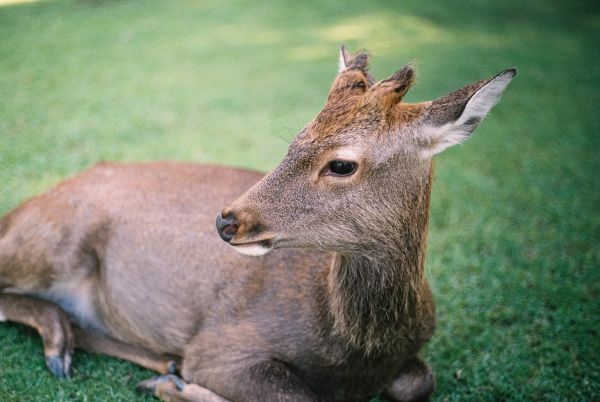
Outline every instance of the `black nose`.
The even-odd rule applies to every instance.
[[[239,223],[233,214],[229,214],[224,217],[220,213],[216,219],[216,224],[217,230],[221,238],[226,242],[230,242],[236,233],[239,227]]]

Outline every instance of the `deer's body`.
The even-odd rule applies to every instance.
[[[353,58],[342,52],[345,67],[334,85],[324,111],[298,136],[280,167],[267,176],[246,170],[175,163],[129,164],[101,164],[29,201],[0,220],[0,319],[24,322],[37,328],[43,336],[48,366],[57,376],[68,374],[73,345],[126,358],[166,374],[143,385],[165,400],[234,401],[250,400],[365,401],[384,391],[393,400],[414,400],[427,397],[433,390],[432,373],[415,355],[432,334],[434,326],[433,301],[423,270],[432,167],[430,158],[443,143],[425,144],[424,157],[390,155],[396,139],[382,135],[392,127],[426,119],[441,105],[453,119],[452,98],[442,98],[441,103],[409,105],[382,120],[378,108],[395,107],[396,101],[385,98],[390,80],[374,84],[366,71],[366,57]],[[391,78],[391,97],[401,97],[412,81],[412,70]],[[369,127],[378,127],[380,144],[367,155]],[[319,157],[326,163],[331,159],[358,160],[323,170]],[[461,110],[466,102],[485,85],[480,83],[463,93]],[[221,240],[214,231],[214,215],[243,192],[216,220]],[[460,129],[476,125],[482,116],[470,116]],[[63,310],[76,327],[74,340]],[[185,382],[174,376],[173,359]],[[355,134],[340,137],[350,123]],[[382,90],[383,101],[368,98]],[[234,252],[231,245],[244,254],[264,255],[258,258]],[[369,102],[356,104],[364,96]]]
[[[335,395],[337,400],[364,400],[382,391],[399,371],[406,354],[402,349],[417,350],[431,335],[433,328],[433,311],[424,311],[426,324],[420,334],[397,350],[375,355],[367,365],[361,352],[348,346],[348,340],[334,333],[327,284],[334,258],[331,252],[295,249],[280,250],[259,258],[234,253],[214,232],[214,212],[256,183],[263,174],[236,169],[177,163],[157,163],[132,165],[103,163],[32,200],[3,219],[0,246],[2,276],[12,284],[4,292],[25,294],[53,301],[60,305],[78,325],[96,330],[115,339],[158,353],[183,359],[188,351],[193,351],[197,382],[207,384],[202,375],[222,377],[220,366],[231,360],[238,360],[249,366],[266,358],[293,363],[299,375],[315,389]],[[9,276],[13,268],[25,266],[35,260],[35,279]],[[426,298],[431,304],[431,296],[426,288]],[[359,300],[348,295],[350,304]]]

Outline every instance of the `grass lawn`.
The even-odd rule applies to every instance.
[[[345,42],[352,51],[365,46],[373,55],[372,73],[381,79],[411,60],[417,64],[418,83],[408,97],[409,102],[435,98],[467,83],[486,78],[512,65],[520,71],[499,104],[469,142],[436,157],[437,176],[432,199],[427,271],[437,303],[438,329],[423,353],[436,372],[438,384],[435,400],[600,400],[600,76],[600,11],[596,1],[564,2],[545,0],[449,1],[291,1],[269,2],[219,1],[88,1],[0,4],[0,214],[99,160],[140,161],[171,159],[226,164],[269,170],[280,160],[294,134],[319,111],[336,72],[338,46]],[[0,401],[134,401],[134,385],[153,373],[116,359],[79,352],[75,355],[73,381],[57,381],[45,369],[41,343],[34,333],[16,324],[0,324]]]

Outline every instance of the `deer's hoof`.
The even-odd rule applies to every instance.
[[[176,375],[178,372],[177,363],[174,361],[172,360],[168,362],[167,367],[167,374],[171,374]]]
[[[157,396],[156,395],[160,394],[161,389],[171,387],[175,387],[178,391],[182,391],[186,384],[181,378],[173,374],[167,374],[159,376],[143,381],[136,386],[136,391],[140,393],[146,393]]]
[[[67,353],[63,356],[56,355],[54,356],[46,356],[45,360],[48,368],[52,374],[56,377],[60,379],[65,379],[63,378],[71,379],[71,357],[70,353]]]

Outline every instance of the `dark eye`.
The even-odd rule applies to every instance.
[[[329,162],[328,168],[330,173],[337,176],[346,176],[350,175],[356,171],[357,164],[353,162],[337,160]]]

